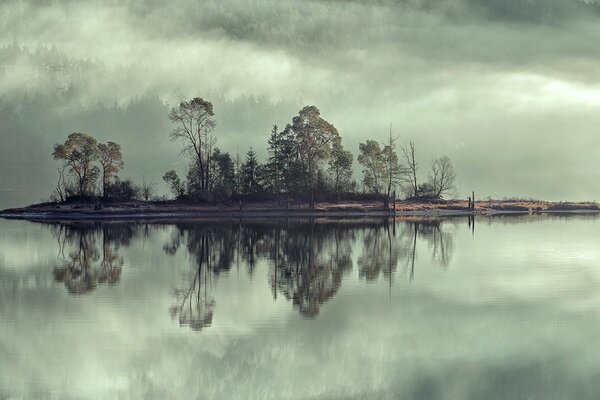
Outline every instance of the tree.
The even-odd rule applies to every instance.
[[[144,180],[140,188],[140,194],[142,198],[146,201],[148,201],[154,195],[155,187],[153,182],[147,182]]]
[[[235,169],[234,162],[229,153],[226,152],[222,153],[219,148],[215,148],[211,158],[211,174],[212,178],[210,185],[212,192],[220,196],[228,197],[235,191]]]
[[[260,179],[261,168],[254,151],[251,147],[246,156],[245,161],[241,167],[242,186],[242,190],[243,194],[254,194],[260,192],[262,189]]]
[[[399,159],[395,149],[395,143],[397,138],[392,137],[391,124],[388,143],[382,151],[383,161],[385,165],[385,183],[386,189],[385,206],[389,206],[389,199],[392,194],[392,189],[405,181],[407,169],[399,163]]]
[[[269,156],[267,164],[264,167],[265,188],[274,194],[297,192],[302,185],[298,182],[300,177],[306,174],[297,175],[299,170],[303,170],[301,162],[298,157],[298,152],[292,127],[289,123],[282,131],[278,131],[276,124],[273,128],[268,142],[269,146],[268,150]]]
[[[68,136],[66,141],[62,144],[56,144],[52,154],[54,159],[59,160],[63,160],[76,179],[77,189],[80,196],[88,195],[92,193],[99,171],[98,167],[93,164],[98,158],[98,146],[96,140],[91,135],[75,132]]]
[[[135,185],[131,179],[126,179],[122,180],[117,177],[114,181],[107,184],[106,188],[105,197],[115,199],[121,201],[128,201],[136,199],[140,197],[141,193],[141,188]]]
[[[336,144],[333,148],[331,156],[329,160],[329,170],[332,180],[332,189],[339,197],[339,192],[348,191],[352,188],[352,170],[353,156],[351,152],[343,149],[341,142]]]
[[[433,192],[435,196],[440,198],[455,188],[456,173],[448,156],[443,156],[438,158],[433,159],[431,163],[431,172],[429,176],[429,183],[432,187]]]
[[[278,194],[289,190],[286,179],[290,167],[290,163],[296,158],[297,153],[295,147],[290,124],[289,123],[283,131],[278,131],[277,125],[274,125],[268,141],[268,148],[269,158],[264,168],[265,188],[273,193]]]
[[[52,197],[54,201],[64,202],[67,199],[71,185],[71,182],[65,176],[65,170],[67,167],[66,163],[61,166],[57,167],[58,175],[58,180]]]
[[[170,120],[178,126],[171,132],[170,137],[172,141],[181,140],[184,144],[183,153],[193,156],[197,161],[200,177],[200,186],[203,191],[209,190],[210,174],[210,158],[213,146],[216,144],[216,139],[213,135],[213,131],[216,123],[213,119],[214,114],[212,103],[201,98],[197,97],[189,101],[184,101],[172,109],[169,115]]]
[[[329,158],[333,148],[341,139],[337,130],[332,124],[321,118],[319,109],[314,106],[306,106],[300,111],[298,116],[293,117],[292,126],[297,152],[299,158],[305,166],[308,173],[308,182],[310,193],[310,207],[314,209],[314,195],[315,185],[320,163]]]
[[[379,143],[374,140],[368,140],[364,143],[359,143],[359,149],[358,162],[364,167],[363,171],[363,185],[370,191],[378,195],[383,191],[385,180],[386,165],[382,150]]]
[[[416,161],[415,154],[415,148],[414,141],[410,140],[408,145],[402,146],[402,150],[404,158],[406,162],[406,174],[407,180],[409,184],[411,193],[413,197],[418,197],[418,190],[417,173],[418,165]]]
[[[102,180],[103,196],[106,197],[107,188],[112,178],[114,178],[119,171],[124,165],[122,158],[121,148],[120,145],[110,141],[106,144],[98,144],[98,149],[99,159],[102,171]]]
[[[175,196],[177,198],[182,198],[185,194],[185,185],[181,181],[177,174],[174,170],[170,170],[164,174],[163,179],[169,186],[171,191]]]

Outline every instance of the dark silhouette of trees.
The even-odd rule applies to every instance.
[[[185,185],[181,181],[181,180],[177,174],[174,170],[171,170],[166,172],[163,176],[163,180],[168,184],[171,191],[175,196],[176,198],[180,198],[184,196],[186,191]]]
[[[293,173],[296,169],[294,163],[298,164],[297,157],[297,152],[291,125],[287,125],[284,130],[278,131],[277,125],[274,125],[268,141],[268,149],[269,157],[264,169],[265,189],[275,194],[290,193],[299,188],[294,179]]]
[[[214,195],[221,199],[230,197],[235,191],[236,182],[234,162],[229,153],[219,151],[221,150],[215,147],[211,160],[211,179],[210,186]]]
[[[246,195],[251,194],[256,194],[262,192],[262,186],[261,179],[262,169],[257,159],[256,154],[251,147],[247,154],[244,162],[241,167],[241,177],[242,193]]]
[[[357,159],[363,168],[363,193],[357,193],[357,186],[352,176],[353,154],[343,147],[341,137],[334,125],[322,118],[316,106],[305,106],[282,131],[274,124],[268,139],[268,158],[263,165],[252,147],[242,159],[239,154],[233,159],[230,154],[216,147],[214,112],[212,102],[196,97],[170,109],[169,118],[175,126],[170,135],[171,140],[183,143],[182,152],[192,158],[182,178],[172,169],[162,177],[176,199],[203,202],[220,202],[238,201],[242,209],[244,201],[285,200],[286,207],[308,201],[310,207],[314,209],[316,200],[342,200],[342,195],[351,200],[379,197],[387,207],[395,189],[404,188],[407,197],[437,199],[453,191],[456,173],[448,157],[440,157],[432,160],[432,169],[427,182],[418,184],[418,165],[413,141],[402,147],[400,157],[396,149],[397,138],[393,137],[390,126],[389,139],[385,142],[370,140],[360,143]],[[152,197],[153,187],[147,184],[137,185],[128,179],[121,180],[117,175],[124,165],[120,144],[111,141],[101,145],[90,135],[75,132],[64,143],[55,145],[53,155],[55,159],[64,161],[58,170],[58,180],[52,198],[64,202],[74,195],[87,197],[96,195],[96,180],[101,177],[102,198],[112,201],[142,199],[148,201]]]

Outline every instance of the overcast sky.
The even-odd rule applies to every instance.
[[[14,44],[32,49],[55,45],[58,51],[76,59],[89,59],[92,66],[77,94],[79,103],[92,104],[97,102],[126,104],[133,98],[152,93],[171,105],[180,99],[216,93],[231,101],[251,95],[294,105],[314,104],[339,130],[347,148],[356,153],[359,142],[369,138],[384,140],[390,125],[402,141],[415,139],[422,177],[426,178],[429,161],[435,155],[448,154],[458,171],[458,194],[465,196],[472,188],[483,197],[523,196],[555,200],[600,200],[600,137],[596,132],[600,122],[600,45],[600,5],[574,0],[429,0],[299,1],[274,0],[156,1],[5,1],[0,6],[0,47]],[[40,194],[51,192],[54,164],[47,148],[39,149],[46,156],[32,161],[29,169],[13,162],[2,164],[5,172],[0,174],[0,207],[39,200]],[[216,108],[218,145],[231,153],[253,145],[263,155],[269,125],[289,122],[294,114],[262,117],[240,135],[218,127],[234,126],[238,115],[224,115]],[[31,65],[31,60],[17,57],[4,62],[4,72],[0,74],[0,94],[7,101],[22,95],[23,87],[31,94],[54,90],[38,78],[40,65]],[[123,143],[127,166],[122,175],[160,181],[161,172],[148,167],[134,139],[141,132],[118,132],[118,138],[106,136]],[[165,128],[150,139],[166,153],[163,167],[185,168],[177,156],[178,146],[168,141],[168,121],[165,114]],[[89,131],[83,117],[81,126],[64,128],[66,132],[49,132],[42,126],[27,132],[34,148],[42,137],[44,146],[64,139],[71,130]],[[48,177],[37,191],[17,185],[39,175],[43,169]],[[19,135],[4,128],[0,119],[0,136]],[[22,196],[6,195],[21,190]]]

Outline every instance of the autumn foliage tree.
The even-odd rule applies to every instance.
[[[123,167],[124,163],[122,159],[121,146],[118,144],[110,141],[105,144],[98,144],[98,156],[102,173],[102,182],[103,196],[107,196],[107,189],[110,183],[110,182]]]
[[[62,144],[55,144],[52,155],[55,160],[62,160],[75,178],[77,187],[77,194],[81,196],[85,196],[93,194],[94,186],[100,171],[98,167],[94,163],[98,158],[98,145],[96,139],[86,133],[74,132],[67,137],[66,141]]]
[[[307,184],[310,195],[310,207],[314,209],[314,195],[320,164],[330,158],[333,148],[342,140],[336,128],[320,116],[320,112],[316,106],[305,106],[292,120],[292,127],[298,156],[300,160],[305,167],[307,172]]]

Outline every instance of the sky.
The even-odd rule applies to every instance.
[[[600,200],[600,137],[595,133],[600,121],[600,72],[597,67],[600,56],[600,5],[592,1],[564,0],[312,0],[126,1],[109,0],[75,1],[3,1],[0,5],[0,133],[0,208],[37,202],[51,193],[56,179],[56,163],[50,156],[52,144],[62,142],[71,131],[83,131],[122,144],[126,166],[121,176],[155,182],[159,191],[166,190],[160,176],[169,168],[184,173],[187,162],[179,156],[180,145],[169,141],[168,109],[179,101],[197,96],[214,101],[218,147],[233,153],[253,147],[264,160],[267,140],[272,124],[285,125],[305,105],[317,105],[323,117],[336,126],[346,147],[356,154],[359,143],[368,139],[385,140],[390,126],[401,142],[415,140],[421,181],[426,179],[431,158],[448,154],[457,169],[457,195],[464,197],[474,189],[478,198],[521,197],[554,200]],[[360,181],[360,166],[355,165],[355,178]]]

